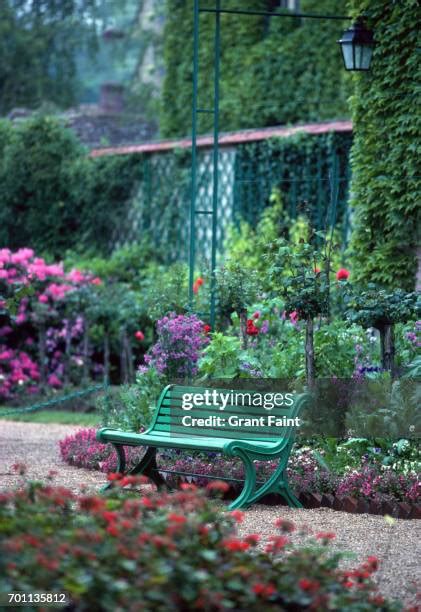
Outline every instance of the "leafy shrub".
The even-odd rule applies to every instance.
[[[144,429],[150,424],[159,395],[163,387],[163,383],[161,378],[154,367],[150,367],[143,372],[138,372],[136,378],[136,384],[132,385],[125,385],[109,390],[100,398],[98,407],[100,411],[102,426],[119,428],[128,431],[133,431],[138,432]]]
[[[309,538],[305,546],[297,547],[291,544],[287,534],[296,527],[289,522],[280,519],[264,552],[256,548],[259,535],[237,536],[235,523],[242,520],[243,513],[221,514],[205,497],[188,487],[174,495],[145,493],[132,498],[119,493],[120,487],[145,482],[135,477],[114,480],[119,486],[108,498],[74,494],[65,488],[33,484],[18,492],[3,493],[0,498],[0,590],[2,594],[19,590],[28,591],[68,592],[73,610],[112,609],[141,609],[158,611],[181,610],[261,610],[300,609],[325,610],[352,609],[377,610],[380,604],[385,611],[400,610],[399,604],[386,601],[375,592],[372,576],[378,565],[378,560],[372,556],[354,570],[341,570],[337,567],[342,555],[330,552],[328,544],[335,534],[321,533]],[[210,490],[226,490],[226,484],[218,482],[210,486]]]

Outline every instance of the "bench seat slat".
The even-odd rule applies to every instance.
[[[156,434],[138,434],[109,429],[101,431],[101,441],[118,443],[130,446],[138,446],[140,445],[160,447],[172,447],[202,450],[221,450],[225,445],[231,441],[236,441],[236,438],[211,438],[203,436],[191,436],[190,438],[174,436],[160,432],[160,435]],[[269,448],[273,446],[273,442],[269,442],[253,440],[253,444],[258,448]]]

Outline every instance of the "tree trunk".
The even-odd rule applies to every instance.
[[[380,335],[381,351],[381,361],[383,369],[390,372],[392,378],[395,378],[396,374],[395,365],[395,349],[394,332],[394,328],[393,324],[385,324],[379,328]]]
[[[309,388],[313,388],[315,383],[315,366],[314,343],[314,322],[312,317],[307,317],[306,324],[305,354],[306,366],[306,372],[307,384]]]
[[[129,381],[130,383],[134,383],[135,379],[135,374],[134,370],[133,357],[132,344],[130,338],[126,331],[125,335],[126,345],[127,365]]]
[[[247,324],[247,311],[242,309],[239,313],[240,325],[240,329],[241,349],[246,350],[248,345]]]
[[[120,333],[120,380],[122,384],[127,384],[129,381],[129,372],[128,363],[126,330],[121,328]]]
[[[103,349],[104,353],[103,364],[103,380],[104,384],[108,384],[109,380],[110,366],[110,353],[109,338],[108,333],[104,333]]]
[[[44,323],[41,323],[39,330],[38,343],[38,347],[40,367],[40,374],[41,388],[44,390],[47,383],[47,367],[48,363],[46,349],[46,331]]]
[[[64,382],[65,386],[68,386],[70,382],[71,357],[71,324],[70,320],[67,320],[66,323],[65,346],[65,361]]]
[[[83,377],[82,381],[84,385],[88,384],[89,378],[89,330],[87,321],[85,318],[84,323],[83,344],[82,348],[83,360]]]

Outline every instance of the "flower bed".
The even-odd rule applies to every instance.
[[[174,494],[145,493],[132,498],[126,489],[121,495],[121,487],[143,484],[146,480],[133,477],[120,480],[112,474],[113,483],[118,484],[107,497],[76,495],[64,488],[32,483],[19,491],[0,495],[0,594],[16,591],[66,593],[72,610],[79,611],[91,609],[200,610],[348,610],[355,609],[392,611],[401,609],[400,603],[387,601],[377,593],[371,577],[379,565],[376,557],[369,557],[361,566],[351,570],[338,569],[341,554],[330,552],[328,544],[335,534],[321,533],[309,538],[304,546],[294,546],[287,535],[296,528],[290,521],[278,520],[272,537],[263,551],[258,548],[259,536],[252,534],[240,539],[236,532],[236,522],[241,522],[243,515],[238,511],[222,515],[206,497],[189,486]],[[225,491],[226,484],[214,482],[209,491]]]
[[[362,464],[360,468],[351,470],[340,476],[332,472],[321,469],[310,449],[306,448],[292,454],[288,469],[289,480],[293,490],[306,507],[317,507],[323,505],[342,510],[393,514],[405,518],[420,518],[421,483],[419,476],[411,472],[404,474],[398,474],[391,469],[383,469],[374,463],[370,464]],[[206,477],[225,478],[229,473],[231,493],[237,495],[241,484],[236,481],[244,479],[243,463],[237,459],[227,459],[216,453],[202,453],[194,457],[182,451],[166,450],[160,452],[158,464],[163,468],[177,472],[194,473],[195,477],[186,477],[175,474],[163,473],[170,485],[177,486],[182,482],[193,482],[200,487],[206,486],[209,481]],[[60,449],[63,460],[72,465],[89,469],[98,469],[106,473],[115,471],[117,464],[116,455],[112,446],[99,443],[95,438],[95,429],[83,429],[75,434],[66,438],[60,442]],[[277,461],[255,462],[258,479],[266,481],[277,465]],[[127,447],[127,454],[129,465],[135,463],[143,453],[143,449]],[[279,502],[278,496],[274,501]]]

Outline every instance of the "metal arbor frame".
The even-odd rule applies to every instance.
[[[312,13],[284,12],[276,12],[240,9],[221,9],[221,0],[216,0],[213,8],[200,6],[200,0],[194,0],[194,30],[193,53],[193,91],[192,114],[191,196],[190,211],[189,277],[189,304],[192,309],[194,276],[196,257],[196,215],[209,215],[211,219],[211,264],[210,287],[210,310],[208,314],[211,327],[214,328],[216,309],[216,281],[215,277],[217,246],[218,200],[218,190],[219,130],[219,96],[220,62],[221,14],[225,14],[241,16],[264,16],[270,18],[283,18],[325,20],[348,20],[353,18],[348,16],[338,15],[324,15]],[[212,172],[213,176],[212,195],[212,209],[200,210],[196,209],[197,191],[197,118],[199,113],[213,114],[213,139]],[[215,15],[214,51],[214,99],[212,107],[198,108],[199,43],[199,25],[201,13],[210,13]]]

